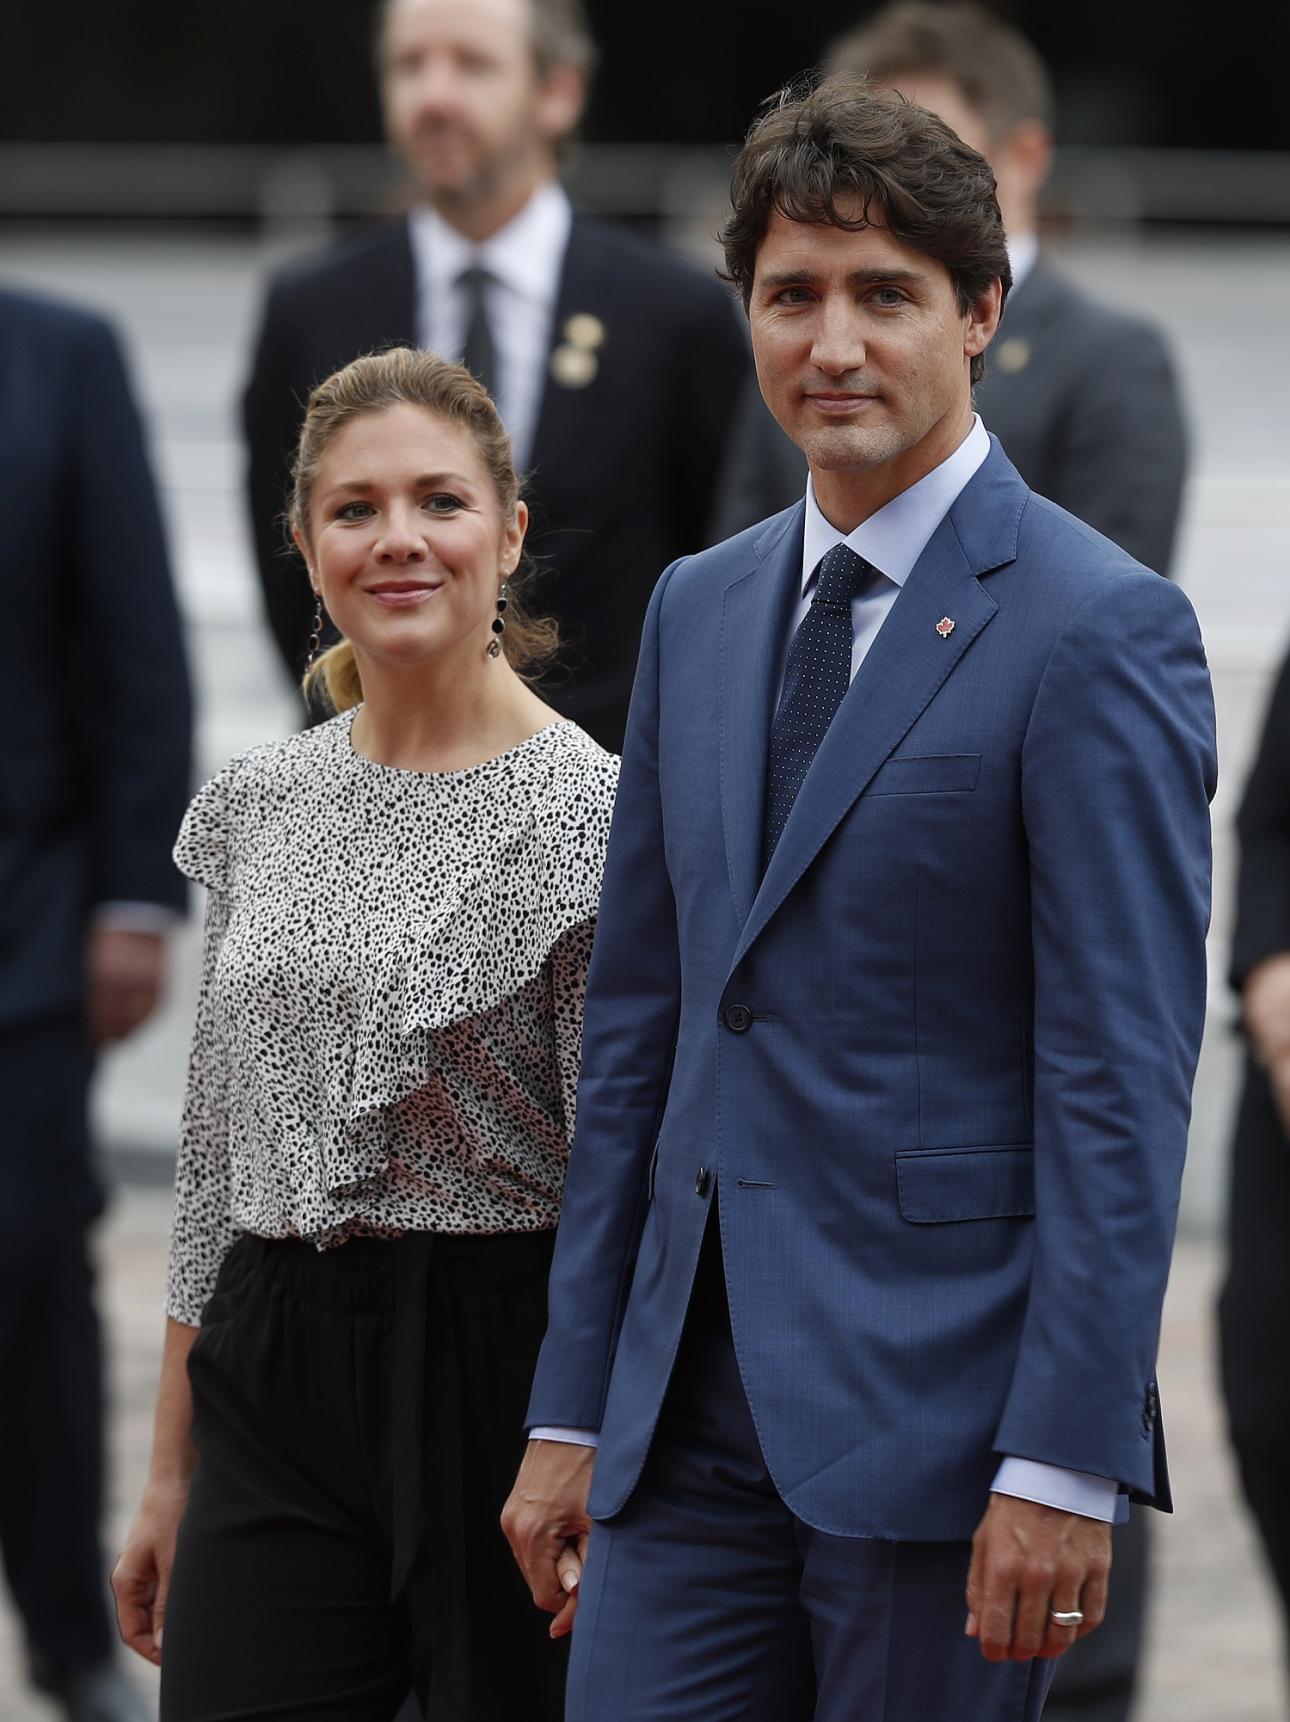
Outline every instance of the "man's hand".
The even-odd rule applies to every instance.
[[[1019,1498],[994,1493],[975,1535],[966,1595],[968,1614],[966,1634],[977,1638],[983,1655],[992,1662],[1059,1656],[1100,1624],[1105,1612],[1111,1556],[1111,1527],[1107,1523]],[[1050,1620],[1050,1612],[1082,1611],[1085,1619],[1079,1627],[1059,1627]]]
[[[592,1447],[562,1441],[530,1440],[517,1479],[502,1515],[501,1524],[537,1606],[555,1615],[549,1635],[557,1639],[571,1631],[591,1525],[586,1509],[595,1454]]]
[[[1280,952],[1258,964],[1248,976],[1242,994],[1243,1015],[1255,1057],[1267,1073],[1283,1128],[1290,1134],[1290,954]]]
[[[153,1013],[161,997],[165,972],[166,942],[163,934],[119,927],[104,922],[91,926],[86,947],[88,1032],[92,1046],[99,1047],[124,1039]]]

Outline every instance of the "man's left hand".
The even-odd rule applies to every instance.
[[[992,1662],[1059,1656],[1100,1624],[1105,1612],[1111,1557],[1111,1526],[1105,1522],[1008,1495],[994,1494],[974,1537],[966,1597],[968,1612],[966,1634],[978,1639],[982,1654]],[[1083,1622],[1077,1626],[1058,1626],[1049,1616],[1053,1612],[1083,1612]]]
[[[86,948],[88,1033],[92,1045],[97,1048],[124,1039],[154,1012],[162,993],[165,971],[166,940],[163,934],[115,926],[105,921],[90,928]]]

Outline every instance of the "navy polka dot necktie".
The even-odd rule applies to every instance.
[[[850,684],[853,641],[852,602],[874,577],[873,567],[842,542],[827,552],[817,567],[813,601],[790,643],[781,695],[772,726],[768,760],[764,858],[769,862],[811,763]]]

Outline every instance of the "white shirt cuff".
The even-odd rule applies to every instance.
[[[1119,1522],[1127,1516],[1127,1498],[1121,1495],[1117,1481],[1091,1474],[1015,1457],[1004,1457],[992,1484],[992,1492],[1006,1494],[1109,1523]]]
[[[95,925],[111,927],[118,930],[163,935],[169,934],[183,919],[178,912],[162,904],[139,902],[102,902],[92,907],[91,916]]]
[[[598,1447],[598,1431],[586,1429],[574,1429],[552,1426],[537,1426],[528,1430],[529,1440],[550,1440],[594,1448]]]

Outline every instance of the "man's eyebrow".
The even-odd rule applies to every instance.
[[[849,271],[845,279],[852,285],[916,284],[927,280],[925,273],[909,267],[873,267]],[[790,269],[769,272],[758,278],[758,288],[778,289],[789,286],[808,285],[817,279],[816,274],[806,268]]]

